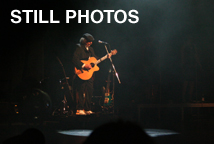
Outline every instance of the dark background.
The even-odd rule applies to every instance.
[[[98,44],[97,40],[107,41],[111,45],[111,49],[118,49],[117,55],[112,58],[121,81],[120,85],[115,77],[115,107],[125,107],[131,103],[141,103],[150,102],[147,94],[151,93],[152,84],[156,86],[155,100],[163,102],[180,102],[181,96],[181,91],[183,79],[181,71],[181,55],[180,50],[184,42],[189,35],[194,36],[194,41],[197,46],[200,60],[204,71],[198,71],[197,98],[200,99],[203,94],[207,102],[213,102],[213,83],[214,79],[213,75],[214,71],[213,47],[214,29],[213,25],[214,21],[214,14],[213,10],[214,2],[211,0],[206,1],[202,0],[194,1],[196,0],[137,0],[133,1],[127,0],[91,0],[93,1],[64,0],[59,2],[53,1],[32,1],[20,0],[18,1],[8,1],[1,10],[3,15],[2,19],[1,34],[2,35],[1,44],[1,97],[1,101],[17,101],[16,95],[17,89],[21,88],[24,80],[29,79],[46,83],[46,90],[52,99],[61,100],[62,96],[57,96],[55,92],[59,86],[59,79],[64,78],[63,69],[64,67],[67,77],[73,77],[73,69],[71,61],[71,57],[75,44],[79,42],[80,37],[85,33],[90,33],[94,36],[95,40],[92,46],[99,57],[105,56],[106,52],[103,44]],[[106,15],[104,12],[104,20],[99,24],[95,24],[91,21],[86,25],[84,17],[81,24],[77,23],[77,18],[70,20],[69,24],[65,23],[66,10],[81,10],[84,15],[86,9],[91,12],[96,9],[103,10],[115,10],[123,9],[128,13],[129,10],[134,9],[138,11],[139,22],[136,24],[132,24],[127,21],[123,24],[119,24],[114,21],[113,14],[111,16],[111,22],[109,25],[106,20]],[[43,20],[47,20],[50,18],[49,11],[54,10],[54,20],[60,20],[60,24],[33,24],[33,14],[30,14],[30,23],[26,25],[25,18],[25,13],[21,14],[23,21],[18,24],[14,24],[10,21],[11,17],[11,11],[15,9],[22,10],[43,10]],[[100,96],[102,87],[106,85],[110,64],[107,60],[99,65],[100,71],[95,73],[94,95]],[[147,69],[153,68],[151,75],[145,75]],[[63,67],[59,63],[57,57],[61,60]],[[148,46],[149,40],[153,44]],[[156,66],[152,67],[153,63]]]

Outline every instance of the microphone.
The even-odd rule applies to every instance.
[[[102,43],[107,44],[109,43],[99,40],[98,39],[98,43]]]

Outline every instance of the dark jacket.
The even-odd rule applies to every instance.
[[[94,57],[98,59],[98,57],[96,56],[92,47],[89,47],[89,50],[86,50],[85,45],[83,45],[77,44],[76,47],[76,49],[73,55],[72,61],[74,66],[78,69],[81,69],[83,64],[81,61],[82,60],[88,60],[90,56],[91,57]]]

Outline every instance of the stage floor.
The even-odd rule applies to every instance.
[[[180,119],[172,118],[171,111],[165,111],[165,116],[162,117],[162,119],[158,119],[153,110],[148,110],[141,121],[138,121],[137,115],[130,115],[128,110],[123,112],[122,109],[119,113],[115,114],[109,114],[97,113],[93,115],[85,116],[49,116],[44,118],[32,119],[30,117],[16,116],[10,117],[10,115],[2,115],[1,118],[0,128],[1,128],[0,138],[1,142],[9,138],[20,134],[24,131],[29,128],[36,128],[40,130],[45,136],[46,144],[81,144],[87,137],[93,129],[101,125],[110,121],[116,121],[119,119],[127,120],[137,122],[145,131],[148,134],[154,139],[157,144],[169,144],[174,143],[185,144],[214,143],[214,121],[213,117],[202,116],[200,117],[193,115],[186,117],[185,121],[180,121]]]

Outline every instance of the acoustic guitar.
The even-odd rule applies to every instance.
[[[90,57],[89,60],[81,60],[82,63],[87,64],[91,64],[92,68],[89,70],[81,69],[77,69],[75,66],[75,75],[76,73],[78,77],[83,80],[89,80],[92,76],[95,71],[99,71],[99,67],[96,65],[108,58],[108,55],[106,55],[104,56],[98,60],[94,57]],[[108,54],[112,55],[116,55],[117,51],[116,49],[114,50],[113,50]]]

